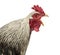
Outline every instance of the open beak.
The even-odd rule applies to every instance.
[[[46,14],[45,15],[46,17],[50,17]],[[44,24],[41,20],[42,23],[41,23],[44,27]]]

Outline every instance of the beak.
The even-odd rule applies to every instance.
[[[43,22],[42,21],[42,26],[44,26]]]
[[[41,21],[42,26],[44,26],[43,22]]]
[[[44,26],[44,23],[41,21],[42,26]],[[46,17],[50,17],[46,14],[45,15]]]
[[[46,17],[50,17],[46,14],[45,15]]]

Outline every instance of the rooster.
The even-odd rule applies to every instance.
[[[43,10],[42,8],[37,5],[34,5],[32,8],[34,11],[29,14],[26,18],[13,21],[7,24],[0,28],[0,55],[25,55],[27,48],[29,42],[30,36],[33,30],[36,30],[34,31],[38,32],[41,25],[41,24],[44,25],[42,21],[41,22],[41,18],[44,16],[47,16]]]

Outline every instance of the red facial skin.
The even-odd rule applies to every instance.
[[[31,31],[36,30],[34,31],[38,32],[40,27],[42,23],[41,19],[44,15],[45,17],[45,14],[42,8],[37,5],[33,5],[35,6],[31,8],[38,12],[39,13],[36,13],[32,15],[32,19],[29,20],[30,30]]]
[[[41,15],[37,13],[36,13],[32,16],[33,18],[29,20],[30,27],[30,31],[36,30],[34,31],[38,32],[40,27],[42,23],[41,19],[44,15],[41,14]]]
[[[41,27],[42,22],[41,21],[37,19],[38,20],[34,19],[30,19],[29,21],[30,27],[30,31],[36,30],[34,31],[38,32],[39,30],[40,25]]]

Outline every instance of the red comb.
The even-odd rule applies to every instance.
[[[42,8],[40,7],[38,6],[40,5],[35,5],[31,8],[33,9],[39,13],[36,13],[32,15],[33,19],[41,19],[41,17],[45,15],[45,14]]]
[[[35,6],[31,8],[40,13],[44,13],[43,9],[40,7],[38,6],[40,5],[33,5]]]

